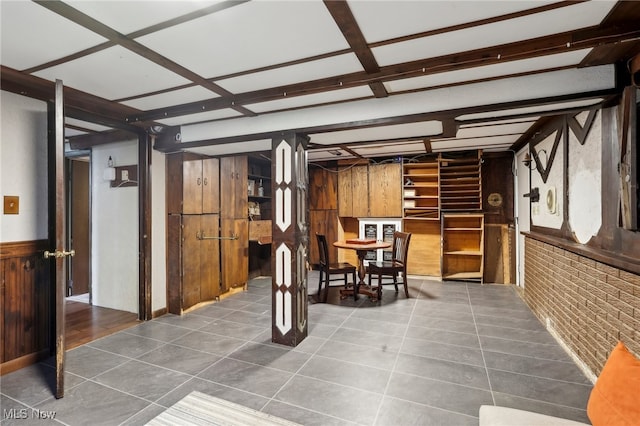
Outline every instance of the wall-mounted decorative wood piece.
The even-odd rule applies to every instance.
[[[543,167],[539,157],[538,152],[533,146],[531,149],[531,153],[536,163],[536,167],[539,172],[544,183],[546,183],[555,158],[556,153],[561,139],[563,135],[563,128],[559,127],[556,132],[555,139],[550,153],[547,160],[547,164]]]
[[[584,125],[581,125],[576,118],[576,115],[567,118],[569,127],[572,131],[581,145],[584,145],[588,136],[590,130],[594,122],[598,110],[590,110]]]

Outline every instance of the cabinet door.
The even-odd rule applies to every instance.
[[[221,247],[222,291],[225,292],[234,287],[244,286],[248,280],[248,219],[221,219],[221,235],[223,238],[221,241]],[[235,239],[226,239],[233,236],[238,237]]]
[[[201,301],[207,301],[214,300],[220,293],[220,239],[204,239],[200,242],[200,297]],[[218,215],[202,215],[200,218],[200,226],[203,237],[218,237],[220,228]]]
[[[188,309],[201,301],[200,298],[201,289],[200,282],[200,240],[196,237],[201,231],[200,215],[183,216],[182,243],[182,310]]]
[[[169,313],[180,315],[182,312],[182,238],[183,231],[181,215],[169,214],[167,221],[167,303]]]
[[[229,219],[248,217],[247,182],[247,156],[238,156],[236,157],[224,157],[220,159],[220,205],[221,217]]]
[[[338,184],[338,177],[335,171],[318,168],[311,168],[309,171],[309,208],[317,210],[334,210],[338,208],[337,188]]]
[[[234,201],[234,205],[233,209],[234,211],[233,217],[237,219],[244,219],[248,218],[248,187],[247,183],[248,175],[248,165],[246,156],[236,156],[234,159],[234,165],[235,189],[236,195]],[[245,235],[249,235],[246,232]]]
[[[368,166],[357,166],[352,168],[352,176],[353,212],[352,217],[369,217],[369,203],[367,194],[369,193],[368,176]]]
[[[214,158],[202,160],[202,213],[219,213],[220,209],[220,180],[219,160]]]
[[[398,163],[392,164],[382,164],[369,166],[369,216],[374,217],[402,217],[402,193],[401,189],[402,177],[402,165]]]
[[[200,160],[183,161],[183,213],[188,214],[197,214],[202,213],[202,189],[203,185],[202,170],[202,161]]]
[[[340,217],[353,217],[353,198],[352,175],[352,168],[345,168],[339,170],[337,177],[338,193],[338,213]]]

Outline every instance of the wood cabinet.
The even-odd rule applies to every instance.
[[[432,161],[416,163],[407,163],[403,165],[403,198],[404,220],[439,220],[440,216],[439,177],[439,163],[436,159]]]
[[[369,217],[402,217],[402,165],[399,163],[387,163],[385,164],[369,165],[368,201],[369,207]]]
[[[442,214],[442,240],[441,267],[443,279],[458,280],[478,280],[482,283],[483,275],[484,233],[484,214],[468,214],[464,213],[458,214]]]
[[[213,300],[220,295],[220,254],[219,225],[219,214],[207,214],[205,215],[168,215],[168,276],[169,280],[168,293],[168,303],[169,313],[180,314],[199,303]]]
[[[248,219],[221,219],[221,251],[222,291],[226,292],[232,288],[239,287],[246,285],[248,281],[248,270],[249,266],[248,261],[249,252],[248,233]]]
[[[183,205],[183,214],[202,214],[218,213],[220,209],[219,196],[219,160],[214,158],[186,161],[183,164],[183,192],[184,196]]]
[[[215,158],[200,158],[193,154],[182,153],[167,155],[167,210],[169,214],[202,214],[219,213],[220,209],[219,160]]]
[[[311,166],[309,169],[309,208],[312,210],[336,210],[338,207],[338,172],[334,169],[330,169],[326,166]]]
[[[246,156],[231,156],[220,158],[220,206],[221,218],[230,219],[248,218],[248,204],[247,173],[248,169]]]
[[[440,209],[443,211],[482,211],[481,168],[481,151],[477,151],[476,155],[461,157],[448,157],[442,156],[440,159]]]
[[[370,165],[358,165],[341,168],[338,175],[338,212],[341,217],[402,217],[402,202],[401,181],[402,173],[401,164],[397,163]]]
[[[272,201],[271,162],[265,159],[258,159],[253,157],[249,157],[247,163],[248,166],[247,179],[248,212],[250,220],[268,220],[272,218]]]

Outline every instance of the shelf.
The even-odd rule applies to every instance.
[[[449,227],[445,228],[442,228],[446,231],[482,231],[482,228],[470,227]]]
[[[447,255],[468,256],[482,256],[482,251],[474,250],[459,250],[455,251],[446,251],[442,254]]]
[[[482,273],[478,272],[460,272],[456,273],[444,274],[442,276],[443,279],[460,280],[482,279]]]

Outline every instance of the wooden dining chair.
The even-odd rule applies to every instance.
[[[326,236],[322,234],[316,234],[319,252],[319,272],[318,295],[318,300],[320,300],[323,282],[325,285],[325,295],[322,301],[326,303],[330,282],[335,281],[344,281],[344,286],[348,286],[348,275],[351,275],[355,286],[356,280],[356,266],[346,262],[332,263],[329,260],[329,254]],[[342,276],[338,278],[331,278],[331,275],[337,275],[339,274]]]
[[[369,262],[368,269],[369,276],[368,281],[369,286],[371,286],[372,280],[372,276],[377,275],[378,279],[378,300],[381,300],[382,294],[382,285],[393,284],[397,294],[398,290],[398,276],[402,274],[402,280],[401,284],[403,284],[406,297],[409,298],[407,278],[407,260],[409,244],[411,237],[411,233],[397,231],[393,233],[392,255],[392,259],[387,261],[373,262]],[[383,282],[384,278],[393,280],[391,281]]]

